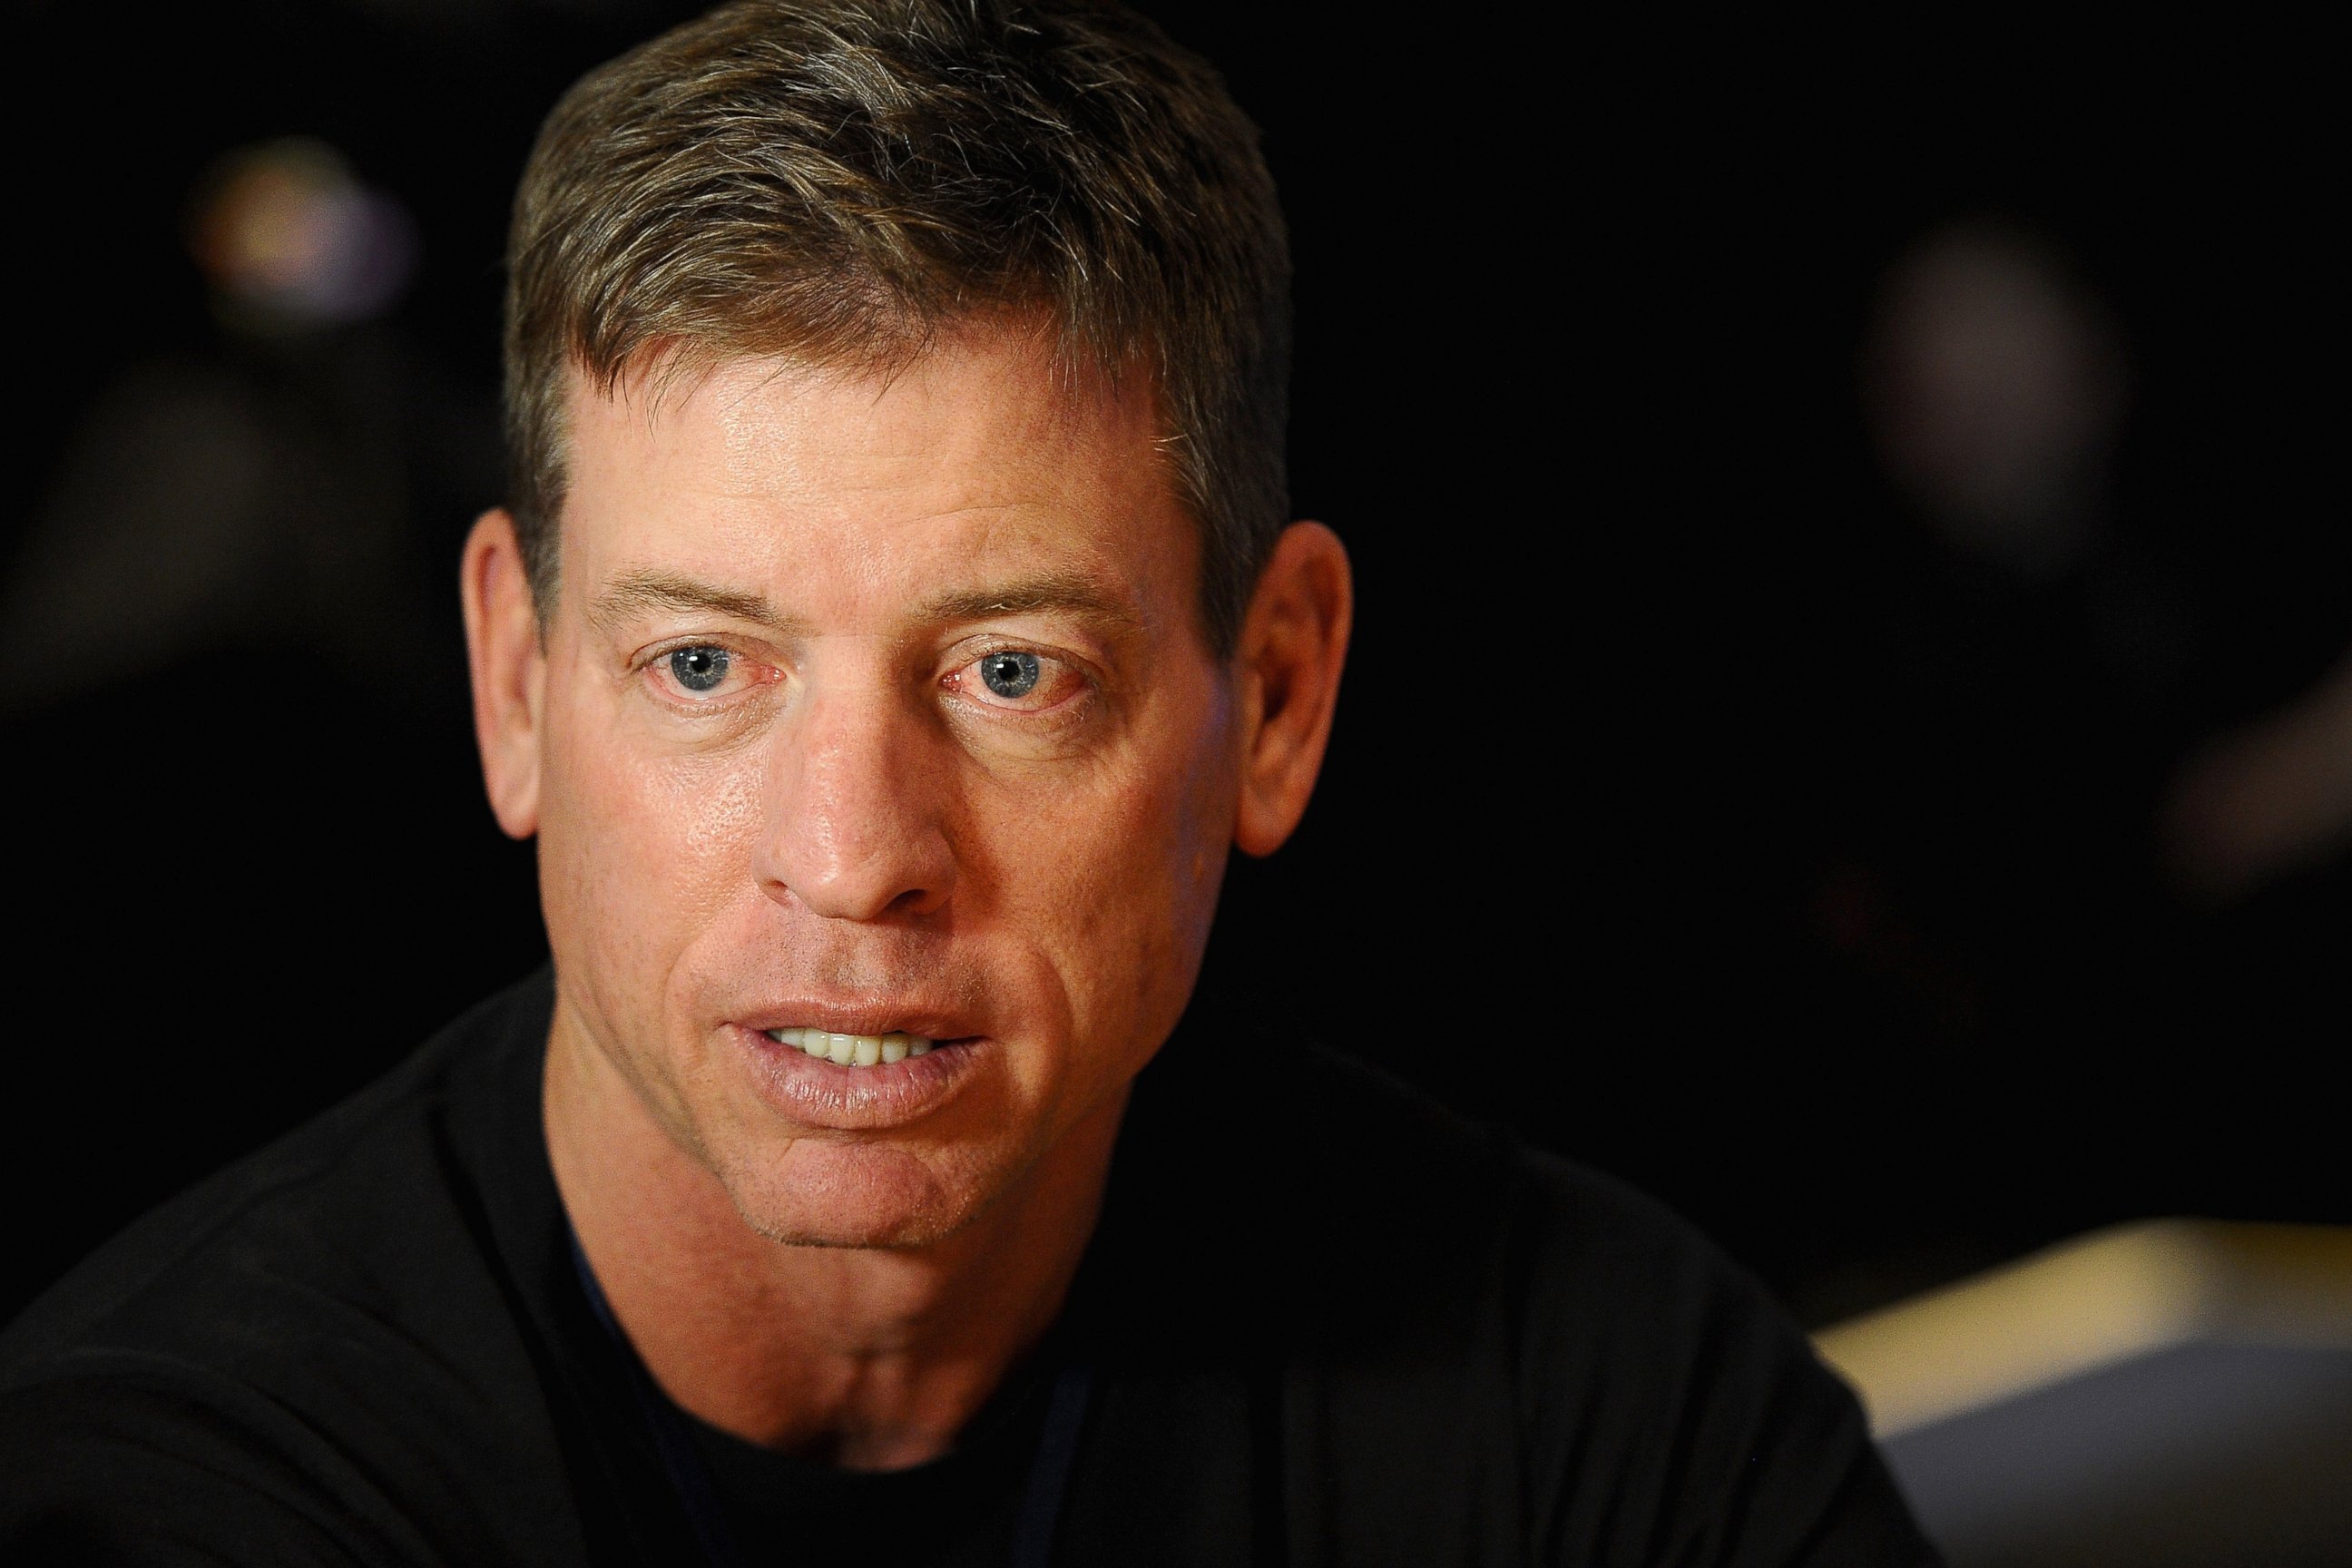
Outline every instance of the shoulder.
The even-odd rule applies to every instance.
[[[505,1109],[494,1103],[516,1077],[517,1014],[531,1005],[527,987],[483,1004],[442,1031],[390,1073],[350,1100],[152,1211],[97,1251],[36,1301],[0,1337],[0,1388],[37,1379],[60,1359],[99,1344],[202,1353],[205,1361],[235,1363],[275,1353],[281,1342],[248,1319],[227,1321],[202,1310],[226,1298],[279,1298],[299,1286],[320,1291],[320,1306],[401,1291],[401,1279],[379,1259],[383,1249],[453,1244],[478,1226],[460,1212],[469,1155]]]
[[[108,1556],[148,1560],[122,1531],[150,1541],[237,1540],[261,1561],[342,1561],[363,1542],[363,1561],[433,1561],[498,1547],[496,1540],[436,1540],[436,1531],[465,1531],[485,1488],[534,1486],[530,1466],[500,1475],[537,1444],[495,1440],[506,1428],[530,1425],[532,1373],[483,1188],[511,1152],[512,1098],[535,1080],[529,1030],[535,998],[528,985],[477,1008],[362,1094],[152,1212],[75,1269],[0,1335],[0,1466],[12,1475],[0,1540],[102,1542]],[[449,1453],[452,1435],[471,1433],[480,1472],[416,1477],[417,1456]],[[419,1522],[415,1499],[443,1499],[439,1523]]]
[[[1294,1237],[1318,1317],[1351,1325],[1325,1339],[1348,1368],[1381,1367],[1371,1401],[1351,1394],[1358,1426],[1456,1429],[1455,1444],[1481,1456],[1461,1485],[1485,1495],[1485,1514],[1529,1521],[1525,1550],[1536,1562],[1905,1563],[1929,1560],[1870,1442],[1859,1407],[1758,1282],[1680,1216],[1621,1181],[1463,1118],[1382,1074],[1327,1050],[1301,1051],[1291,1100],[1303,1138],[1295,1182],[1316,1220]]]
[[[1509,1309],[1537,1336],[1574,1327],[1580,1340],[1604,1330],[1659,1339],[1680,1326],[1656,1310],[1664,1302],[1692,1303],[1729,1293],[1769,1312],[1763,1295],[1710,1241],[1666,1206],[1612,1176],[1565,1157],[1530,1148],[1505,1130],[1468,1119],[1409,1085],[1339,1052],[1311,1045],[1298,1049],[1283,1086],[1287,1121],[1300,1131],[1290,1161],[1324,1220],[1317,1245],[1412,1264],[1449,1313],[1459,1313],[1473,1297],[1494,1310]]]

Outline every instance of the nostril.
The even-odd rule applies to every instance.
[[[855,858],[816,852],[795,857],[788,850],[761,870],[760,879],[772,898],[794,901],[822,918],[865,921],[929,914],[944,904],[954,882],[953,860],[942,846],[899,845]]]

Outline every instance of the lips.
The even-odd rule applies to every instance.
[[[727,1031],[738,1042],[760,1094],[788,1119],[805,1127],[847,1131],[874,1131],[919,1121],[954,1100],[995,1056],[994,1042],[982,1036],[939,1037],[901,1029],[863,1030],[830,1029],[808,1024],[738,1024]]]

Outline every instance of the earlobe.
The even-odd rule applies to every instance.
[[[1242,774],[1235,825],[1235,846],[1245,854],[1263,857],[1279,847],[1301,820],[1318,778],[1329,735],[1352,619],[1352,581],[1346,551],[1333,531],[1321,523],[1301,521],[1286,530],[1262,574],[1236,650],[1242,703]]]
[[[475,723],[488,800],[501,828],[511,837],[527,839],[536,832],[539,818],[541,725],[545,668],[538,616],[511,517],[500,509],[482,514],[468,536],[462,557],[460,587],[469,659]]]

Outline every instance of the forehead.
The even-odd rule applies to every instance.
[[[1195,542],[1165,460],[1147,376],[1119,384],[1061,368],[1026,336],[971,332],[943,340],[911,362],[887,369],[843,369],[784,358],[736,358],[707,367],[657,366],[604,395],[575,371],[568,386],[569,469],[562,524],[564,599],[622,573],[653,567],[772,591],[888,598],[986,569],[1081,571],[1122,584],[1139,602],[1191,590]]]

